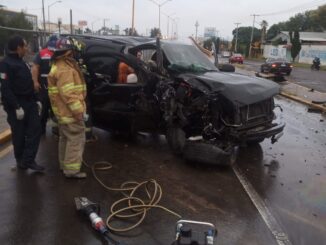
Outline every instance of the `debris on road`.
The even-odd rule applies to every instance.
[[[310,107],[308,107],[308,112],[313,113],[322,113],[322,109],[318,108]]]

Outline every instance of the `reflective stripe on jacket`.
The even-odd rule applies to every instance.
[[[53,112],[58,120],[59,123],[63,124],[67,124],[72,123],[77,121],[73,116],[81,113],[86,113],[86,106],[85,102],[86,94],[86,84],[82,73],[77,63],[74,59],[67,57],[62,57],[54,61],[52,65],[50,72],[48,76],[48,92]]]

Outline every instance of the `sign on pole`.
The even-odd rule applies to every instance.
[[[87,26],[87,21],[85,20],[79,20],[78,22],[78,26],[81,27]]]

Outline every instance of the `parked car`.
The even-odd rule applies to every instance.
[[[264,73],[273,73],[273,74],[282,76],[283,75],[290,75],[293,67],[292,64],[285,59],[279,58],[268,58],[261,66],[261,72]]]
[[[105,40],[92,38],[75,37],[86,44],[86,49],[83,55],[84,64],[87,68],[86,77],[90,111],[94,126],[108,130],[115,130],[125,132],[155,132],[164,134],[170,147],[174,153],[183,155],[186,159],[218,164],[229,163],[235,155],[235,147],[247,143],[261,142],[266,138],[271,138],[275,142],[281,134],[285,124],[276,122],[274,111],[275,107],[273,96],[279,93],[279,85],[264,79],[219,71],[209,59],[195,46],[173,41],[161,40],[152,40],[130,37],[122,37]],[[116,83],[119,62],[124,62],[134,69],[136,78],[132,83],[120,84]],[[135,57],[138,52],[142,53],[141,61]]]
[[[235,63],[243,64],[244,58],[242,55],[243,54],[238,53],[234,53],[229,59],[229,62],[230,64]]]

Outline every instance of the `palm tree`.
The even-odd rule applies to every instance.
[[[266,38],[266,34],[268,25],[268,22],[266,20],[262,20],[260,24],[261,28],[261,42],[262,44],[265,43]]]

